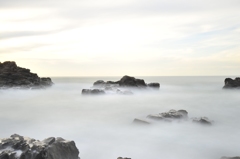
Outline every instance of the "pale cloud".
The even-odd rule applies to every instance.
[[[10,60],[14,60],[23,66],[32,68],[43,75],[54,76],[98,76],[111,75],[120,76],[124,74],[137,75],[218,75],[237,74],[239,69],[238,64],[239,60],[240,23],[240,13],[239,8],[240,4],[238,0],[214,0],[210,2],[197,0],[196,1],[182,0],[173,1],[161,0],[142,1],[130,0],[116,1],[108,0],[102,0],[98,1],[92,0],[72,1],[36,1],[24,0],[20,2],[15,0],[4,1],[0,0],[0,49],[1,61]]]

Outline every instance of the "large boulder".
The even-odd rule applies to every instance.
[[[126,76],[124,76],[120,79],[119,84],[121,87],[135,87],[142,88],[146,88],[147,86],[144,80],[142,79],[137,79],[133,77],[125,75]]]
[[[37,74],[33,73],[30,72],[30,69],[22,68],[17,66],[15,62],[7,61],[6,62],[0,63],[0,88],[44,88],[52,85],[53,83],[50,78],[39,78]]]
[[[68,141],[60,137],[56,138],[52,137],[46,139],[42,141],[36,140],[31,138],[25,137],[15,134],[13,135],[12,135],[8,138],[0,139],[0,159],[81,159],[78,157],[79,153],[79,152],[74,142],[75,141]]]
[[[240,89],[240,77],[235,78],[234,80],[230,78],[226,78],[224,82],[225,84],[223,88],[225,89],[238,88]]]
[[[147,84],[148,87],[154,89],[159,89],[160,88],[160,84],[158,83],[151,83]]]

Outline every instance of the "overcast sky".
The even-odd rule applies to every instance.
[[[126,74],[136,76],[160,76],[213,75],[240,75],[240,0],[155,0],[123,0],[119,1],[109,0],[70,0],[66,1],[56,0],[0,0],[0,62],[7,61],[16,61],[18,66],[29,68],[34,72],[41,76],[121,76]]]

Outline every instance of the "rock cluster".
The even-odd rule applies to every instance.
[[[152,122],[148,120],[151,119],[149,120],[160,121],[168,122],[177,121],[188,121],[188,112],[185,110],[172,110],[174,109],[170,110],[170,111],[157,114],[151,114],[147,116],[147,120],[148,121],[135,118],[133,121],[134,124],[137,124],[146,125],[151,123]],[[198,118],[191,118],[192,122],[201,124],[206,125],[210,125],[214,122],[205,117],[202,117]]]
[[[158,83],[152,83],[146,84],[144,80],[142,79],[138,79],[134,77],[128,76],[124,76],[118,81],[107,81],[99,80],[93,83],[93,88],[95,89],[84,89],[82,90],[82,94],[103,94],[107,93],[122,94],[133,94],[131,90],[125,90],[128,89],[152,89],[159,90],[160,86],[160,84]],[[96,93],[97,92],[99,93]]]
[[[79,151],[75,145],[74,141],[68,141],[64,139],[59,137],[57,138],[51,137],[41,141],[26,137],[21,136],[16,134],[13,134],[15,135],[11,135],[9,138],[1,139],[0,142],[0,159],[81,159],[77,156],[79,155]]]
[[[230,78],[226,78],[224,82],[225,84],[223,88],[226,89],[236,88],[240,89],[240,77],[235,78],[234,80]]]
[[[42,78],[38,77],[38,75],[34,73],[31,73],[29,69],[18,67],[15,62],[7,61],[6,62],[0,63],[0,88],[43,88],[49,86],[51,86],[53,83],[50,78]]]

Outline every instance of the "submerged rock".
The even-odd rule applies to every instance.
[[[135,118],[133,121],[133,124],[144,125],[149,125],[150,123],[151,122],[147,122],[147,121]]]
[[[41,141],[26,137],[21,136],[16,134],[15,134],[13,135],[12,135],[8,138],[0,139],[0,159],[81,159],[78,157],[79,153],[79,152],[74,142],[75,141],[68,141],[64,139],[59,137],[57,138],[51,137]]]
[[[44,88],[52,85],[53,83],[50,78],[39,78],[37,74],[33,73],[30,72],[30,69],[22,68],[17,66],[15,62],[7,61],[6,62],[0,63],[0,88]]]
[[[171,111],[170,109],[170,111],[157,114],[152,115],[148,115],[147,118],[157,120],[167,121],[171,121],[177,119],[187,119],[188,117],[188,112],[185,110],[179,110],[177,111],[172,109]]]
[[[158,83],[150,83],[146,85],[150,88],[157,89],[161,88],[160,87],[160,84]]]
[[[201,117],[199,118],[193,118],[192,121],[196,123],[207,125],[212,125],[213,121],[210,120],[206,117]]]
[[[96,89],[83,89],[82,92],[83,95],[101,95],[105,94],[105,91],[104,90]]]
[[[226,78],[224,82],[225,84],[223,88],[226,89],[236,88],[240,89],[240,77],[235,78],[234,80],[230,78]]]

